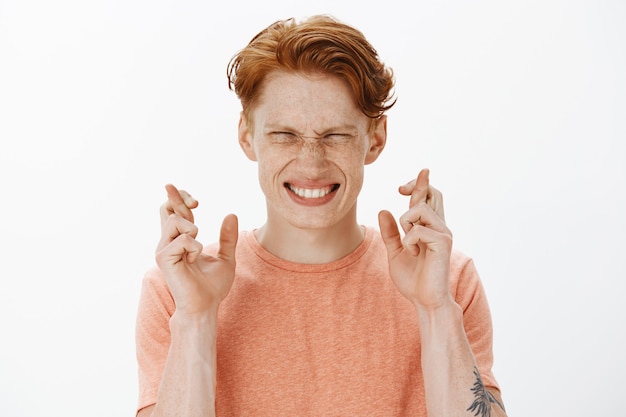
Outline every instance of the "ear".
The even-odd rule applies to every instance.
[[[254,148],[253,137],[251,129],[249,125],[248,118],[241,112],[239,121],[238,130],[238,139],[240,146],[247,157],[252,161],[257,161],[256,154]]]
[[[366,156],[365,160],[365,164],[370,164],[374,162],[379,156],[385,147],[387,134],[387,116],[382,114],[376,122],[376,125],[373,131],[369,135],[369,147]]]

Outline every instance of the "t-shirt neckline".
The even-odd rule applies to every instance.
[[[367,251],[373,239],[374,231],[371,227],[364,227],[365,234],[362,242],[352,252],[341,258],[331,262],[319,264],[307,264],[288,261],[278,257],[265,249],[258,241],[253,230],[246,231],[243,236],[250,249],[264,262],[280,269],[297,272],[325,272],[338,270],[347,267],[360,259]]]

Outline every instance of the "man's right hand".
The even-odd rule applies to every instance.
[[[231,214],[225,217],[221,227],[217,256],[210,256],[203,252],[203,245],[195,239],[198,231],[194,221],[192,210],[199,203],[185,191],[180,191],[169,183],[165,188],[169,199],[160,207],[162,235],[156,251],[156,262],[164,274],[166,281],[174,299],[177,313],[188,315],[203,315],[209,313],[216,313],[220,302],[226,297],[234,280],[235,266],[235,252],[238,235],[238,221],[236,216]]]

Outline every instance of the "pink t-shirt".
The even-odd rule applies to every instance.
[[[251,232],[242,232],[237,247],[237,265],[235,281],[227,297],[220,306],[217,342],[217,379],[216,410],[217,416],[376,416],[426,416],[420,356],[420,337],[417,316],[413,305],[400,294],[389,276],[385,247],[377,230],[368,228],[363,242],[354,252],[339,260],[326,264],[305,265],[288,262],[274,256],[262,248]],[[137,353],[139,369],[139,409],[155,403],[170,343],[169,320],[175,309],[174,301],[159,270],[154,268],[144,278],[137,321]],[[499,388],[492,374],[492,324],[487,299],[472,260],[455,250],[451,262],[450,285],[453,296],[464,311],[464,325],[485,386]]]

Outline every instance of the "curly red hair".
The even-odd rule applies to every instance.
[[[393,71],[382,63],[376,51],[360,31],[329,16],[317,15],[300,22],[292,18],[275,22],[255,36],[248,44],[232,58],[228,65],[227,74],[230,89],[236,93],[242,104],[244,114],[248,116],[256,98],[260,95],[264,80],[268,74],[274,71],[325,73],[335,75],[345,80],[353,92],[356,104],[366,116],[376,120],[396,103],[392,91],[394,84]]]

